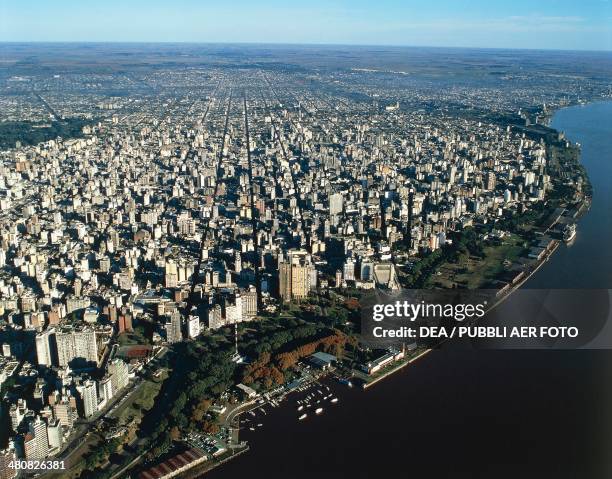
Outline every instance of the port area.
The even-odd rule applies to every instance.
[[[194,479],[198,478],[229,461],[236,458],[250,450],[249,445],[245,444],[242,446],[238,446],[231,449],[218,456],[214,457],[209,460],[191,467],[178,475],[176,477],[180,479]]]
[[[294,401],[299,414],[295,417],[313,412],[325,402],[334,399],[338,400],[327,384],[324,384],[328,378],[336,376],[337,372],[332,368],[319,370],[307,365],[302,365],[300,369],[300,376],[291,383],[281,386],[260,396],[254,397],[245,402],[229,407],[219,418],[222,428],[230,432],[230,438],[229,444],[242,444],[239,439],[240,431],[247,429],[253,431],[262,426],[262,422],[269,408],[276,408],[286,401]]]
[[[385,366],[374,373],[370,374],[357,370],[353,370],[352,382],[356,384],[361,384],[361,387],[365,390],[381,381],[387,377],[395,373],[428,354],[433,349],[418,348],[406,353],[404,357],[393,362]]]

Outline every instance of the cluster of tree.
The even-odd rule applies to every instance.
[[[473,227],[468,227],[455,237],[451,246],[448,246],[442,249],[443,256],[448,260],[452,262],[457,262],[465,258],[470,255],[480,258],[484,258],[484,241],[479,233]]]
[[[102,441],[94,447],[89,449],[88,453],[84,457],[84,469],[79,477],[85,478],[92,477],[103,477],[98,474],[93,474],[98,469],[100,465],[106,462],[111,455],[118,451],[122,444],[122,440],[119,438],[114,438],[107,442]]]
[[[285,370],[295,365],[301,359],[312,354],[318,350],[321,350],[333,354],[337,356],[341,356],[348,339],[346,335],[338,331],[332,334],[300,346],[293,350],[279,353],[275,357],[275,361],[278,363],[281,370]]]
[[[191,428],[196,429],[200,429],[209,434],[214,434],[218,432],[219,428],[215,421],[210,419],[207,415],[209,409],[212,404],[212,399],[203,398],[192,406],[190,416]]]
[[[283,372],[291,368],[301,359],[310,355],[319,350],[321,350],[341,356],[348,339],[346,335],[338,331],[335,331],[322,337],[317,337],[299,345],[293,345],[290,349],[284,348],[271,354],[270,352],[265,352],[259,355],[258,359],[245,367],[242,372],[242,382],[246,384],[251,384],[259,382],[266,388],[270,387],[274,384],[281,384],[285,381],[285,376]]]
[[[219,427],[207,415],[210,404],[234,383],[235,363],[231,361],[231,346],[226,343],[211,343],[191,342],[177,344],[173,360],[173,370],[169,378],[164,384],[154,406],[143,419],[139,435],[151,437],[152,446],[146,456],[150,459],[155,458],[169,450],[173,442],[189,431],[194,430],[216,433]]]
[[[425,286],[431,275],[435,270],[444,260],[444,256],[442,248],[432,252],[416,263],[412,268],[408,277],[409,283],[413,288],[421,288]]]
[[[258,357],[263,353],[267,352],[271,353],[286,348],[290,348],[292,344],[301,344],[307,339],[316,336],[319,332],[321,328],[315,324],[293,319],[286,319],[281,321],[277,320],[271,321],[265,321],[260,323],[249,325],[249,330],[243,332],[241,339],[240,337],[241,349],[250,357]]]
[[[271,354],[268,352],[263,352],[258,358],[258,359],[245,367],[242,373],[242,382],[245,384],[252,384],[258,381],[262,383],[265,388],[269,388],[274,384],[280,385],[284,383],[285,377],[283,373],[279,370],[277,366],[271,363]]]
[[[0,123],[0,148],[14,148],[18,140],[24,145],[33,145],[60,137],[65,138],[75,138],[83,136],[82,131],[83,126],[92,123],[92,120],[85,120],[81,118],[71,118],[60,121],[42,122],[18,121],[9,121]]]

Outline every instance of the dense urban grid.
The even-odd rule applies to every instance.
[[[564,105],[609,95],[610,85],[594,74],[537,70],[535,53],[511,53],[502,66],[482,54],[494,66],[473,72],[472,52],[431,53],[438,63],[426,66],[418,55],[405,65],[356,49],[357,63],[326,49],[317,65],[308,46],[294,59],[285,51],[271,50],[272,61],[254,47],[242,56],[215,46],[211,58],[166,64],[163,55],[157,64],[121,62],[109,53],[107,69],[60,59],[36,70],[26,62],[4,65],[0,82],[0,321],[2,408],[0,478],[17,477],[8,463],[17,459],[60,461],[70,475],[164,477],[164,468],[199,466],[247,446],[237,438],[236,416],[247,404],[274,400],[316,377],[333,362],[342,377],[362,374],[363,381],[387,364],[404,358],[405,350],[369,351],[358,344],[358,299],[366,290],[414,287],[510,287],[552,249],[564,231],[554,229],[588,201],[589,184],[577,160],[578,149],[545,125],[550,112]],[[444,64],[449,56],[469,67]],[[147,49],[140,57],[156,56]]]

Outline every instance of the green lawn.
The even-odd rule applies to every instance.
[[[484,248],[484,258],[480,258],[472,256],[464,258],[457,263],[446,263],[440,269],[441,275],[435,279],[441,285],[447,287],[452,287],[453,283],[472,289],[480,288],[484,286],[504,271],[505,267],[504,263],[509,264],[517,261],[524,251],[523,240],[517,236],[513,235],[505,238],[500,245],[489,245]]]

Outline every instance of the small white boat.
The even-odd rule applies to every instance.
[[[323,408],[317,408],[315,411],[316,414],[321,414],[323,412]]]
[[[300,405],[297,409],[298,411],[302,411],[304,407],[305,406]]]
[[[255,417],[256,414],[252,411],[249,411],[249,414],[254,417]]]
[[[262,427],[263,425],[264,424],[260,423],[256,425],[259,427]]]
[[[256,430],[252,427],[250,427],[249,429],[250,431],[254,431]]]
[[[331,401],[332,403],[336,403],[338,402],[338,398],[332,398]]]
[[[298,418],[300,421],[305,419],[307,416],[307,414],[305,413],[303,414]]]

